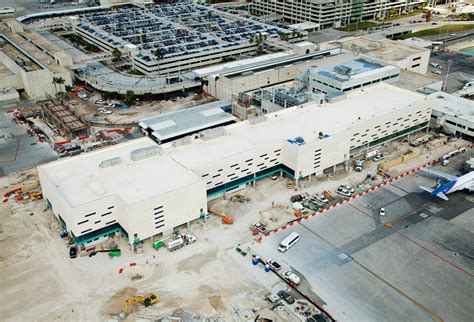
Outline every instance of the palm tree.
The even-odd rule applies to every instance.
[[[163,58],[164,54],[162,50],[163,49],[157,48],[154,53],[157,60],[159,60]]]
[[[121,51],[116,48],[114,48],[112,52],[113,60],[117,60],[116,61],[120,59],[122,55]]]
[[[56,79],[56,83],[60,86],[59,87],[60,92],[62,92],[61,87],[61,85],[65,83],[65,80],[61,77],[60,77]]]
[[[52,83],[53,83],[55,87],[55,91],[57,94],[57,86],[56,86],[58,78],[54,77],[53,78]]]

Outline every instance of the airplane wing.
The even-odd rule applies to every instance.
[[[441,172],[434,170],[430,168],[431,169],[422,169],[420,170],[437,176],[438,176],[450,181],[452,181],[458,179],[458,177],[456,176]]]

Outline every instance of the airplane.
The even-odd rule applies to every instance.
[[[450,200],[446,195],[455,191],[466,189],[469,189],[469,191],[474,191],[474,170],[468,173],[459,177],[430,169],[423,169],[423,171],[436,175],[437,179],[435,188],[430,188],[422,186],[418,186],[423,190],[429,192],[433,196],[439,197],[444,200]],[[449,181],[446,183],[441,183],[441,177]]]

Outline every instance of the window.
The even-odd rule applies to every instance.
[[[412,65],[411,68],[415,68],[420,66],[420,64],[414,64],[416,65]]]
[[[101,217],[103,217],[111,214],[113,212],[109,212],[102,214]]]
[[[96,212],[92,212],[94,213],[90,213],[86,215],[84,216],[87,217],[97,214],[96,213]]]
[[[94,222],[94,224],[97,224],[101,222],[101,220]]]
[[[155,208],[152,210],[157,210],[163,208],[163,206],[160,206]]]
[[[220,176],[220,174],[219,174],[212,176],[212,178],[215,178]]]
[[[114,208],[114,206],[111,206],[106,209],[110,209],[109,210]]]
[[[84,224],[85,223],[89,221],[90,220],[85,220],[80,222],[79,221],[78,225]]]
[[[417,61],[421,59],[421,57],[417,57],[412,59],[414,60],[412,61]]]
[[[210,174],[205,174],[201,176],[203,177],[203,178],[209,175]]]

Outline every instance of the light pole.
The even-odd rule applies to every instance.
[[[448,66],[447,68],[445,80],[444,84],[443,91],[446,91],[447,84],[448,78],[451,62],[451,60],[448,60]]]

